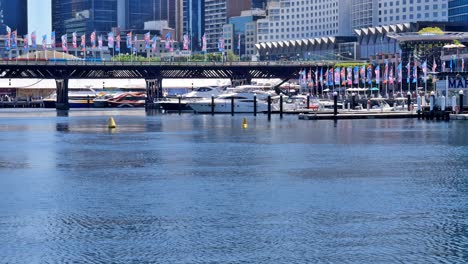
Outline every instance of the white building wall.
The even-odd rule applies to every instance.
[[[347,35],[351,35],[351,21],[350,10],[351,0],[276,0],[269,3],[267,9],[267,19],[258,20],[257,31],[258,42],[276,41],[311,38],[326,36]]]
[[[384,0],[379,0],[378,7],[378,24],[374,26],[413,22],[422,21],[448,21],[448,0],[396,0],[392,1]]]

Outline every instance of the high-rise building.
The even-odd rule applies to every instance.
[[[17,30],[19,36],[26,35],[28,31],[27,24],[28,26],[27,19],[27,0],[0,0],[0,20],[1,18],[0,24],[5,25],[11,28],[11,30]],[[5,34],[5,26],[1,26],[0,34]]]
[[[222,36],[223,26],[227,23],[229,18],[235,16],[239,16],[243,10],[249,10],[252,8],[252,4],[251,0],[205,0],[204,6],[205,16],[205,22],[204,33],[206,37],[207,43],[207,52],[214,52],[218,50],[218,44]]]
[[[367,27],[371,27],[377,24],[378,18],[378,8],[377,10],[379,0],[352,0],[351,11],[351,17],[352,29],[358,29]]]
[[[243,57],[250,57],[255,54],[256,34],[256,23],[258,19],[265,18],[266,14],[264,10],[256,9],[250,10],[242,11],[241,16],[231,17],[228,24],[224,25],[223,30],[223,36],[226,50],[230,50],[234,52],[234,53]]]
[[[268,17],[257,21],[257,32],[258,42],[276,41],[302,39],[326,36],[333,36],[340,35],[345,36],[351,34],[350,5],[350,1],[330,0],[306,0],[302,1],[288,0],[275,0],[268,3],[267,9]]]
[[[405,23],[421,21],[448,21],[448,0],[398,0],[394,1],[382,0],[378,0],[378,18],[377,22],[374,26],[388,25],[400,23]]]
[[[143,30],[145,21],[167,21],[169,28],[174,28],[177,26],[176,13],[176,1],[172,0],[52,0],[52,28],[56,33],[56,37],[58,40],[62,34],[74,32],[89,34],[95,30],[98,34],[105,34],[113,28],[117,27],[123,30]]]
[[[126,23],[126,29],[142,29],[144,22],[149,21],[163,20],[167,21],[170,28],[176,28],[176,0],[126,0],[126,8],[127,12]]]
[[[59,39],[61,35],[73,32],[84,33],[88,34],[95,30],[99,36],[99,34],[105,34],[118,25],[117,12],[117,4],[118,0],[52,0],[52,28],[56,33],[56,38]]]
[[[190,46],[192,51],[200,51],[202,46],[201,45],[201,40],[205,30],[204,0],[182,0],[183,18],[183,28],[182,33],[189,35],[190,42]]]
[[[464,0],[449,0],[448,5],[448,17],[449,21],[454,22],[463,22],[468,23],[468,1]]]

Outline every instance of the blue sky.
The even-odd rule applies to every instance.
[[[47,34],[48,43],[50,42],[51,22],[51,0],[28,0],[28,30],[30,34],[35,29],[38,43],[40,43],[43,34]]]

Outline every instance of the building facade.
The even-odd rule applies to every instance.
[[[468,23],[468,1],[464,0],[449,0],[448,4],[449,8],[448,12],[449,14],[449,21],[454,22],[463,22]]]
[[[182,25],[182,33],[189,35],[190,42],[190,46],[192,51],[200,51],[202,47],[201,43],[202,37],[205,31],[205,23],[204,0],[183,0],[182,7],[183,18]]]
[[[251,10],[242,11],[241,16],[231,17],[228,24],[224,25],[223,30],[223,37],[225,45],[225,50],[230,50],[234,53],[238,55],[243,59],[251,58],[252,56],[256,54],[255,50],[256,38],[256,30],[257,20],[262,19],[266,17],[266,12],[261,9],[253,9]]]
[[[142,30],[146,21],[167,21],[168,26],[171,28],[177,27],[177,9],[176,1],[170,0],[52,0],[52,28],[56,33],[57,41],[63,34],[75,32],[81,34],[85,33],[88,34],[96,30],[96,35],[105,35],[114,28],[118,28],[123,31],[136,30]]]
[[[205,21],[204,33],[206,37],[207,45],[207,52],[214,52],[218,51],[218,44],[222,36],[223,30],[223,26],[227,23],[229,18],[235,16],[240,16],[242,10],[250,10],[252,7],[252,0],[205,0],[204,11],[205,16],[204,23]]]
[[[300,1],[288,0],[276,0],[268,2],[267,11],[268,16],[264,19],[258,21],[257,30],[258,42],[292,40],[327,36],[346,35],[351,35],[351,22],[349,13],[350,1],[328,0],[304,0]]]
[[[351,11],[351,17],[352,29],[357,29],[366,27],[370,27],[377,24],[378,18],[378,8],[377,10],[379,0],[352,0]]]
[[[378,0],[378,18],[377,23],[373,26],[382,26],[401,23],[405,23],[423,21],[442,21],[440,22],[448,21],[448,0],[398,0],[392,1],[382,0]]]
[[[12,31],[17,30],[19,36],[22,36],[28,33],[28,27],[27,29],[28,24],[27,15],[27,0],[14,0],[16,1],[8,0],[0,0],[0,20],[1,18],[0,24],[2,25],[0,30],[0,34],[5,34],[5,25],[11,28]]]

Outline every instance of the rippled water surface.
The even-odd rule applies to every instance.
[[[282,121],[275,115],[269,123],[266,116],[247,116],[248,129],[241,129],[243,116],[177,115],[147,115],[142,111],[72,111],[66,116],[58,116],[55,111],[1,110],[0,118],[0,263],[468,263],[468,121],[434,122],[406,120],[299,121],[297,116],[286,116]],[[118,128],[110,131],[106,128],[108,116],[114,116]]]

